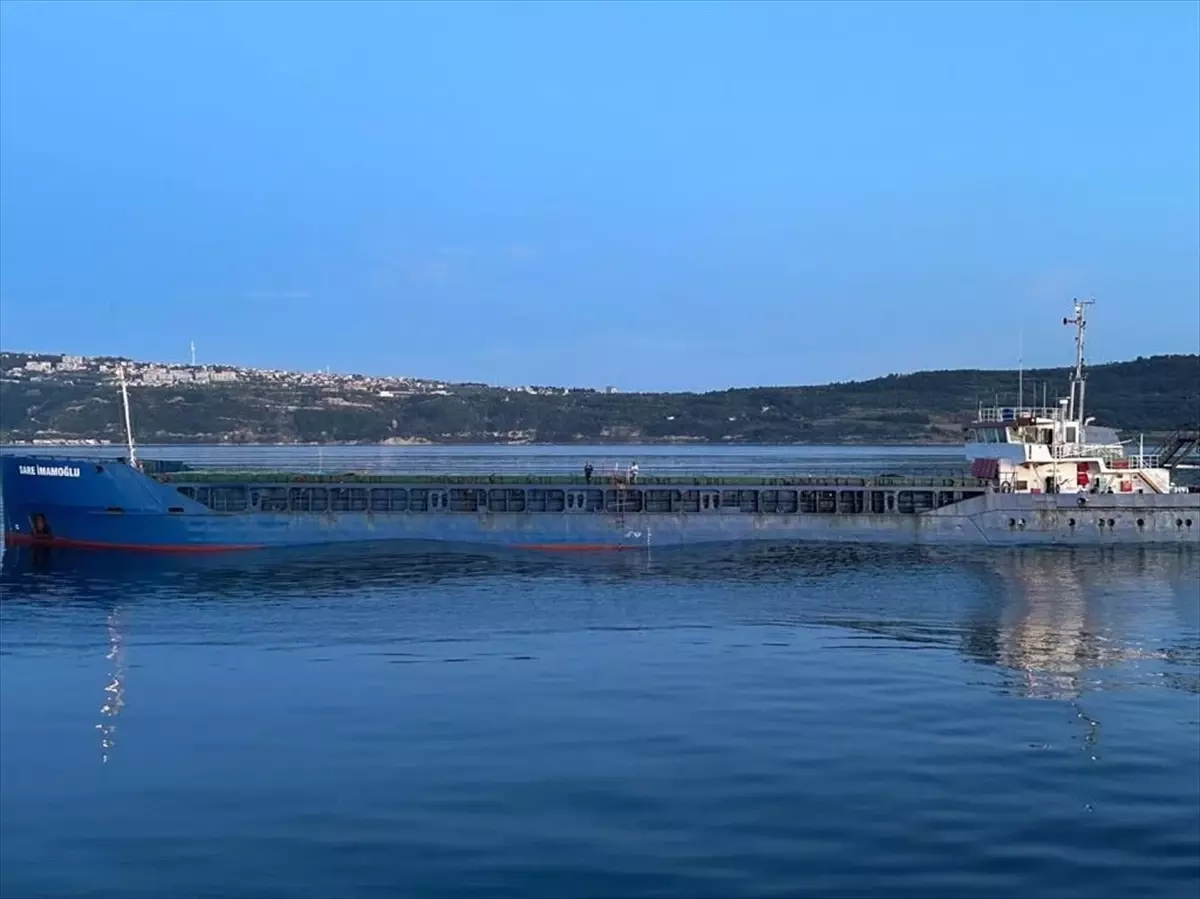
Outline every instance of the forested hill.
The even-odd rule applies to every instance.
[[[788,443],[940,443],[961,441],[961,427],[980,402],[1014,402],[1018,380],[1016,371],[933,371],[821,386],[745,388],[706,393],[628,394],[554,388],[508,388],[352,377],[290,375],[242,369],[196,369],[193,380],[135,382],[130,391],[135,432],[140,442],[390,442],[475,443],[518,442],[559,443],[673,442]],[[92,360],[55,363],[61,357],[6,354],[0,358],[0,440],[122,438],[120,400],[111,365]],[[1087,408],[1098,422],[1121,429],[1126,435],[1159,435],[1200,417],[1200,355],[1175,355],[1094,366],[1088,370]],[[1051,403],[1067,389],[1067,369],[1026,371],[1026,402],[1040,401],[1045,381]]]

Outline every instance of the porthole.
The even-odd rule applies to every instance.
[[[1097,520],[1097,526],[1101,528],[1103,527],[1105,523],[1104,518],[1103,520],[1102,518]]]
[[[1009,524],[1010,529],[1015,527],[1016,525],[1016,520],[1010,517]]]
[[[1139,528],[1143,528],[1145,524],[1145,522],[1143,518],[1138,518],[1136,522],[1136,523]]]
[[[1109,518],[1107,523],[1110,528],[1116,525],[1114,519]]]
[[[1076,522],[1075,518],[1069,518],[1068,521],[1068,526],[1072,528],[1076,527]]]
[[[1177,527],[1178,528],[1183,526],[1183,520],[1181,519],[1176,519],[1175,523]]]
[[[1185,524],[1188,528],[1192,527],[1192,520],[1190,519],[1186,519]]]

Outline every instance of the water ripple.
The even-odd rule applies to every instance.
[[[1200,556],[1191,551],[972,551],[827,548],[732,550],[662,559],[569,559],[383,550],[286,553],[248,562],[154,560],[133,570],[97,556],[4,557],[0,603],[0,894],[27,896],[686,896],[1183,897],[1200,892]]]

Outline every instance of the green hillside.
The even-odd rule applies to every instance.
[[[135,431],[142,442],[335,442],[426,441],[437,443],[537,442],[542,443],[693,442],[726,443],[947,443],[961,440],[961,426],[980,402],[1013,401],[1017,383],[1016,371],[928,371],[825,386],[745,388],[706,393],[616,394],[582,391],[534,393],[475,385],[447,385],[444,393],[414,390],[406,395],[385,396],[348,378],[343,386],[281,384],[250,376],[235,383],[131,387]],[[121,440],[120,394],[109,375],[84,371],[5,378],[0,384],[0,430],[5,440],[107,438]],[[1183,423],[1200,419],[1200,355],[1153,356],[1088,369],[1088,413],[1129,435],[1164,433]],[[1026,371],[1026,402],[1041,398],[1041,383],[1048,382],[1051,401],[1067,389],[1066,369]],[[5,355],[4,370],[30,356]]]

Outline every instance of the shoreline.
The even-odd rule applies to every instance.
[[[435,449],[442,448],[475,447],[485,448],[506,447],[588,448],[595,447],[697,447],[711,448],[732,447],[769,447],[776,448],[799,447],[858,448],[891,447],[950,448],[963,446],[961,442],[896,440],[827,442],[821,441],[760,442],[731,440],[715,441],[704,440],[672,441],[619,441],[609,440],[579,441],[568,443],[548,441],[435,441],[415,439],[400,441],[215,441],[209,440],[156,442],[139,440],[138,447],[224,447],[247,448],[316,447],[424,448]],[[35,449],[39,448],[124,449],[125,444],[115,441],[100,442],[77,438],[60,440],[14,441],[0,441],[0,448]]]

